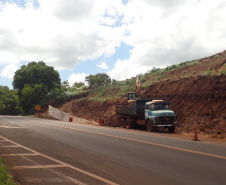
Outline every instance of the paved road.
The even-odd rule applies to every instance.
[[[226,145],[215,145],[207,143],[190,141],[164,136],[158,133],[150,133],[142,131],[136,131],[117,128],[109,128],[105,127],[84,125],[57,121],[22,117],[0,116],[0,157],[5,158],[7,164],[16,180],[22,184],[90,184],[94,185],[105,184],[145,185],[146,184],[161,185],[165,184],[170,185],[194,184],[201,185],[226,184]]]

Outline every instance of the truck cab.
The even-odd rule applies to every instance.
[[[173,132],[175,131],[175,127],[177,124],[176,116],[175,115],[174,111],[172,111],[171,107],[170,102],[161,100],[153,100],[151,101],[146,103],[145,106],[145,118],[146,126],[148,131],[152,131],[154,127],[164,127],[168,128],[169,132]]]

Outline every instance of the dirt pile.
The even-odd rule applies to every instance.
[[[202,131],[212,134],[225,135],[226,133],[226,76],[199,76],[195,77],[186,78],[174,81],[166,81],[157,83],[148,88],[145,93],[148,98],[162,98],[165,100],[170,101],[177,116],[182,130],[187,131],[192,131],[193,127],[197,127]]]
[[[181,127],[179,129],[182,131],[191,132],[195,126],[202,132],[212,135],[219,138],[226,137],[226,51],[215,55],[194,61],[192,61],[194,65],[187,65],[176,70],[171,70],[164,74],[164,78],[143,90],[143,98],[162,98],[167,101],[170,101],[176,114]],[[67,102],[58,102],[54,101],[50,102],[51,105],[65,112],[71,113],[74,116],[98,122],[101,117],[105,120],[106,125],[118,126],[118,122],[115,110],[116,104],[122,104],[127,102],[125,93],[124,98],[113,100],[109,100],[101,102],[89,99],[89,92],[82,94]],[[146,84],[151,77],[148,76],[146,78]]]

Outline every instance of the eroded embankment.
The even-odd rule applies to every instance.
[[[185,78],[175,81],[166,81],[157,83],[150,87],[145,92],[147,98],[156,98],[160,97],[171,102],[178,118],[179,123],[182,125],[182,130],[188,131],[192,130],[194,126],[199,128],[202,131],[209,133],[219,134],[226,135],[226,76],[198,76],[190,78]]]
[[[197,127],[202,132],[220,137],[226,137],[226,76],[195,76],[197,77],[184,78],[177,80],[169,80],[156,83],[145,90],[143,97],[146,98],[162,98],[167,101],[170,101],[177,116],[181,126],[178,130],[189,132],[193,130],[193,127]],[[114,100],[110,100],[102,102],[92,100],[88,100],[88,94],[82,97],[78,96],[77,98],[60,105],[55,103],[52,105],[66,112],[70,113],[74,116],[89,120],[92,120],[98,122],[100,118],[104,118],[106,125],[119,126],[115,110],[116,103],[117,104],[127,103],[126,97],[121,99]]]

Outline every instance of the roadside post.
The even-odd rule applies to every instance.
[[[104,119],[102,118],[100,120],[99,118],[99,123],[102,127],[104,124]]]

